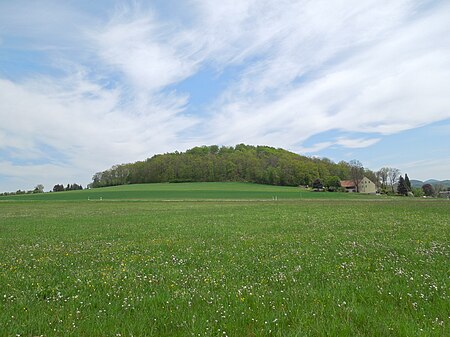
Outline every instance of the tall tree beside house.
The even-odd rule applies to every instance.
[[[377,176],[381,185],[381,189],[384,190],[386,190],[388,181],[389,168],[387,167],[383,167],[377,172]]]
[[[392,167],[388,168],[388,175],[389,183],[391,187],[392,193],[395,193],[394,189],[394,185],[396,184],[400,174],[400,170],[396,168],[390,168]]]
[[[397,187],[397,193],[401,195],[407,195],[408,193],[408,189],[404,178],[400,175],[400,176]]]
[[[406,187],[407,187],[408,192],[411,192],[412,190],[412,188],[411,183],[407,174],[405,172],[405,179],[404,177]]]
[[[364,177],[364,168],[361,162],[357,160],[353,160],[349,162],[350,168],[350,173],[351,179],[356,187],[356,191],[359,192],[359,185],[362,180]]]

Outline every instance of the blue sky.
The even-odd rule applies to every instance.
[[[303,155],[327,157],[335,161],[357,159],[373,171],[387,165],[398,168],[412,179],[450,179],[450,5],[448,1],[387,0],[299,1],[230,0],[218,1],[199,0],[139,1],[0,1],[0,192],[31,188],[42,183],[48,190],[58,183],[89,183],[93,174],[115,164],[142,160],[155,154],[183,150],[200,145],[234,145],[240,143],[281,147]]]

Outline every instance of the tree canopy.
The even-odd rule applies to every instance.
[[[422,190],[423,190],[425,196],[430,196],[428,197],[434,196],[435,192],[435,191],[432,185],[428,183],[422,186]]]
[[[338,177],[338,179],[350,179],[350,164],[343,162],[335,163],[327,158],[321,159],[302,156],[285,150],[266,146],[253,146],[240,144],[233,147],[220,147],[216,145],[195,147],[185,152],[178,152],[156,155],[144,161],[126,164],[116,165],[105,171],[96,173],[93,177],[92,187],[98,187],[140,183],[179,182],[208,182],[241,181],[265,184],[293,186],[304,185],[311,185],[316,178],[326,182],[329,177]]]

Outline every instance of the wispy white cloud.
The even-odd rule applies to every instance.
[[[276,52],[251,68],[236,85],[230,87],[218,109],[218,113],[212,123],[221,128],[209,128],[217,131],[211,138],[221,136],[231,144],[236,136],[257,141],[294,145],[317,133],[333,129],[346,131],[391,134],[450,117],[450,102],[445,93],[449,88],[447,80],[450,69],[450,62],[447,56],[450,52],[449,27],[446,23],[449,17],[448,4],[413,19],[415,11],[414,3],[403,1],[381,5],[377,3],[358,3],[351,14],[346,14],[344,9],[349,7],[348,1],[342,9],[329,4],[322,20],[310,25],[301,26],[306,20],[289,20],[290,14],[278,21],[286,26],[285,30],[301,33],[278,37]],[[312,7],[310,13],[322,7],[313,3],[308,3]],[[318,11],[312,16],[317,19],[320,15]],[[287,67],[285,76],[280,67]],[[299,11],[291,10],[286,12],[299,14]],[[304,39],[301,31],[308,30]],[[292,45],[298,48],[292,53]],[[301,79],[309,74],[312,78]],[[280,132],[270,132],[274,128]]]
[[[333,145],[335,143],[331,142],[320,142],[311,146],[305,147],[301,146],[298,150],[302,153],[308,154],[312,154],[316,153]]]
[[[150,94],[157,92],[169,85],[180,81],[195,73],[197,64],[190,56],[188,51],[182,50],[183,40],[174,37],[174,32],[164,30],[169,27],[162,26],[154,19],[151,12],[147,12],[145,16],[141,13],[129,17],[117,19],[111,22],[93,37],[98,44],[98,50],[103,61],[115,71],[119,70],[131,84],[137,89]]]
[[[14,75],[0,76],[0,150],[10,152],[10,159],[2,161],[3,167],[16,167],[18,172],[36,172],[34,179],[47,177],[43,166],[18,164],[11,156],[27,159],[47,158],[53,168],[47,172],[65,171],[68,166],[86,180],[92,173],[116,163],[138,160],[155,153],[213,143],[229,145],[237,143],[266,144],[303,152],[314,153],[335,146],[355,149],[373,146],[384,136],[450,118],[449,82],[450,74],[450,7],[446,2],[388,1],[278,1],[234,0],[215,2],[204,0],[191,0],[182,4],[168,18],[160,15],[159,8],[139,2],[120,2],[114,7],[97,6],[102,10],[86,11],[87,3],[69,4],[48,0],[35,4],[19,0],[0,4],[0,35],[7,50],[38,50],[43,58],[40,62],[52,66],[52,73],[36,68],[16,79]],[[220,73],[234,72],[226,87],[198,117],[187,113],[190,102],[189,92],[177,92],[177,84],[201,72],[205,68],[211,68]],[[303,145],[309,138],[330,130],[342,132],[346,136],[323,139],[311,146]],[[57,153],[64,154],[64,164],[57,164]],[[186,134],[194,134],[195,138],[184,138]],[[53,149],[51,154],[44,147]]]
[[[381,140],[380,138],[362,139],[363,138],[353,139],[341,137],[337,139],[336,144],[349,148],[363,148],[368,147],[380,141]]]
[[[191,126],[194,120],[174,114],[174,108],[154,105],[152,114],[143,116],[139,115],[130,115],[128,111],[118,110],[119,93],[101,88],[82,78],[70,80],[72,88],[60,87],[51,81],[45,84],[33,81],[26,84],[19,85],[0,79],[0,133],[2,141],[0,148],[21,155],[21,161],[34,160],[38,157],[48,159],[53,170],[41,170],[46,165],[35,165],[17,164],[17,172],[35,172],[29,176],[41,176],[40,182],[48,184],[56,183],[54,179],[60,175],[48,175],[59,167],[61,172],[65,172],[68,165],[76,171],[83,182],[89,181],[94,172],[118,163],[131,161],[148,156],[148,149],[157,148],[167,152],[172,148],[170,144],[177,141],[177,133]],[[50,158],[45,158],[41,145],[53,149]]]

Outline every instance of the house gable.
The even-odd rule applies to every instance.
[[[371,180],[366,177],[364,177],[358,185],[358,189],[360,193],[366,193],[371,194],[371,193],[375,194],[376,192],[376,186]],[[340,182],[341,186],[341,187],[345,188],[347,192],[356,192],[356,187],[353,181],[351,180],[344,180]]]
[[[360,193],[375,194],[376,192],[376,186],[371,180],[366,177],[364,177],[361,181],[358,186],[359,187],[359,191]]]

